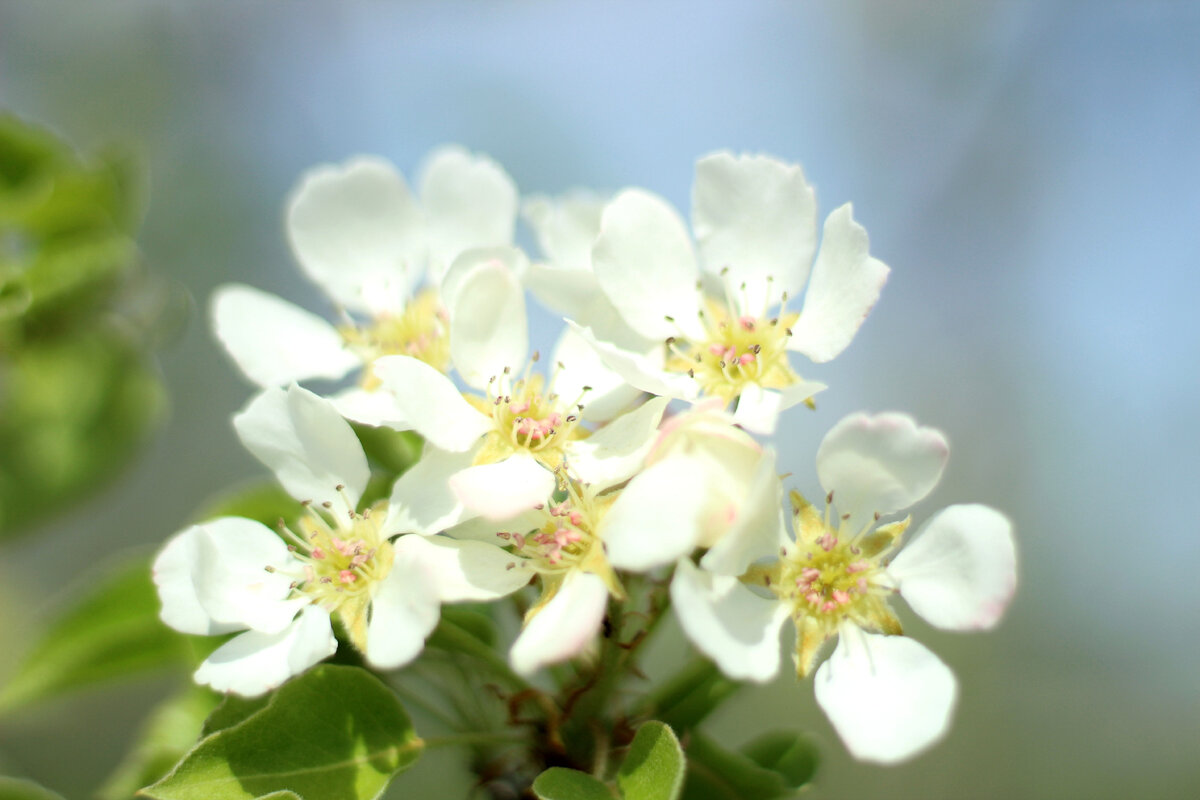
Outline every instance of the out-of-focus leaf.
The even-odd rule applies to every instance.
[[[453,625],[461,629],[489,647],[494,647],[497,639],[497,633],[494,621],[486,611],[487,606],[478,606],[471,604],[443,605],[440,624]]]
[[[290,525],[302,516],[304,510],[300,503],[292,497],[272,480],[263,480],[244,485],[223,493],[209,501],[195,518],[198,522],[224,516],[236,516],[255,520],[273,529],[281,518]]]
[[[688,772],[683,794],[683,800],[746,800],[750,798],[765,800],[790,796],[791,790],[781,774],[757,764],[749,757],[740,753],[726,750],[702,734],[692,731],[687,748]]]
[[[818,764],[818,752],[814,743],[806,735],[783,731],[775,731],[764,734],[741,748],[741,752],[760,766],[773,771],[781,775],[787,787],[793,790],[801,788],[812,780]]]
[[[62,796],[43,787],[29,780],[0,776],[0,800],[65,800]]]
[[[390,476],[392,481],[415,463],[422,453],[423,439],[417,434],[411,431],[401,432],[384,426],[376,427],[356,423],[352,426],[374,468]]]
[[[0,362],[0,480],[1,535],[12,535],[23,524],[63,509],[115,475],[163,419],[166,403],[160,377],[146,365],[144,356],[126,338],[112,332],[94,331],[89,336],[24,346],[10,359]]]
[[[539,800],[614,800],[617,796],[602,782],[588,774],[574,770],[558,767],[554,767],[545,771],[535,779],[532,788]]]
[[[377,797],[392,776],[410,767],[424,749],[397,697],[367,671],[352,667],[321,665],[286,683],[273,693],[264,707],[235,724],[205,737],[164,779],[142,790],[141,795],[162,800],[248,800],[265,796],[285,797],[288,790],[303,800],[364,800]]]
[[[93,588],[53,625],[36,647],[27,655],[16,673],[0,691],[0,709],[5,711],[69,691],[112,680],[122,679],[171,665],[186,665],[192,661],[192,651],[187,639],[165,627],[158,618],[159,602],[146,560],[138,559],[96,582]]]
[[[639,728],[618,773],[617,782],[626,800],[677,800],[683,787],[686,770],[685,758],[677,738],[669,726],[657,721],[648,721]]]
[[[146,722],[133,748],[97,793],[99,800],[129,800],[140,788],[164,776],[195,743],[201,733],[201,727],[220,699],[219,695],[202,687],[190,686],[181,693],[167,700],[157,707]]]
[[[697,658],[678,673],[652,692],[647,699],[644,713],[664,722],[676,731],[685,731],[699,724],[726,699],[738,690],[741,684],[724,676],[712,661],[702,658]]]

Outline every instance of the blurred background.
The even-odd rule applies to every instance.
[[[191,297],[190,314],[173,313],[160,362],[170,402],[169,421],[155,441],[109,491],[0,546],[0,668],[6,668],[107,559],[132,548],[153,549],[220,489],[263,472],[235,440],[228,418],[252,393],[209,334],[205,308],[214,285],[237,279],[325,312],[319,293],[300,278],[281,234],[283,198],[304,168],[359,153],[386,155],[408,174],[437,143],[458,142],[496,157],[525,193],[643,185],[687,211],[694,159],[716,148],[759,151],[804,164],[824,213],[849,200],[871,235],[873,253],[894,270],[881,301],[849,350],[832,364],[800,370],[831,385],[814,413],[792,413],[777,436],[794,487],[815,491],[814,448],[830,425],[852,409],[902,409],[945,431],[952,444],[951,468],[915,518],[954,502],[989,502],[1013,516],[1019,539],[1020,591],[1000,629],[987,635],[944,635],[908,614],[905,626],[952,666],[963,685],[954,727],[944,743],[904,766],[884,770],[850,760],[812,700],[812,689],[786,674],[773,685],[746,689],[707,725],[719,740],[735,745],[765,727],[810,727],[821,741],[823,760],[813,798],[1194,798],[1200,778],[1200,528],[1193,515],[1200,492],[1200,323],[1200,3],[1165,2],[580,2],[212,3],[159,0],[14,2],[0,2],[0,105],[52,129],[86,151],[113,142],[131,149],[148,169],[149,205],[139,239],[144,259]],[[142,716],[178,683],[164,678],[70,697],[0,721],[0,773],[29,776],[71,798],[86,797],[122,756]],[[442,752],[422,760],[389,797],[459,797],[469,783]],[[665,663],[684,646],[672,631],[658,645]],[[555,329],[542,315],[541,342]]]

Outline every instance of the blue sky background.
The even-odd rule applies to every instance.
[[[1200,779],[1200,580],[1200,423],[1200,324],[1200,5],[1184,2],[597,2],[219,3],[137,0],[99,4],[44,0],[0,5],[0,103],[89,147],[115,141],[133,146],[150,166],[150,206],[142,238],[146,259],[194,297],[195,311],[161,359],[174,405],[171,423],[140,464],[109,493],[24,541],[4,545],[0,579],[35,593],[29,615],[4,612],[14,641],[29,636],[95,564],[126,547],[161,542],[215,491],[261,471],[239,448],[227,420],[251,393],[208,335],[203,309],[213,286],[242,280],[320,310],[320,295],[299,278],[282,239],[282,198],[305,167],[362,152],[384,154],[410,174],[428,148],[452,140],[497,157],[526,193],[642,185],[687,209],[694,159],[716,148],[761,151],[804,164],[824,213],[849,200],[871,235],[873,253],[894,269],[882,299],[850,349],[834,363],[803,371],[830,384],[815,413],[794,413],[778,434],[784,468],[801,491],[816,487],[812,458],[823,431],[852,409],[902,409],[946,432],[953,448],[948,476],[916,516],[955,502],[987,502],[1008,511],[1018,526],[1021,590],[1001,629],[985,636],[942,635],[912,617],[908,627],[956,669],[963,695],[951,736],[934,751],[898,769],[865,768],[849,759],[811,700],[811,686],[790,679],[747,691],[711,723],[719,739],[738,744],[765,723],[813,728],[826,756],[815,798],[1060,798],[1191,797]],[[0,770],[30,775],[80,797],[119,756],[129,730],[166,683],[61,702],[41,715],[0,725]],[[443,760],[429,759],[412,775],[440,798]],[[51,752],[63,742],[84,756],[66,768]],[[538,318],[543,342],[553,335],[549,317]]]

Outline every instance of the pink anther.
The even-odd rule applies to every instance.
[[[755,318],[748,316],[741,316],[738,321],[740,326],[745,330],[750,331],[755,329]]]
[[[318,560],[322,560],[326,558],[326,553],[322,548],[318,547],[314,547],[310,552],[311,558]]]
[[[854,562],[846,566],[845,571],[851,574],[864,571],[870,568],[870,562],[859,560],[861,561]]]
[[[352,584],[358,580],[358,575],[352,570],[347,569],[339,571],[338,575],[339,579],[343,584]]]
[[[832,598],[838,605],[847,605],[850,601],[850,596],[846,591],[838,590],[832,591]]]
[[[744,365],[755,362],[756,358],[753,353],[746,353],[737,358],[737,360],[740,365]]]

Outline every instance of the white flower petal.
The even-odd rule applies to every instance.
[[[670,589],[673,607],[684,631],[699,650],[714,661],[726,675],[737,680],[748,680],[762,683],[770,680],[777,674],[780,662],[780,630],[789,613],[784,604],[756,595],[733,576],[716,576],[699,569],[686,559],[679,562]]]
[[[450,487],[462,504],[468,509],[489,519],[497,520],[510,518],[540,503],[545,503],[555,489],[555,479],[552,473],[527,454],[516,454],[500,462],[478,465],[461,470],[450,478]]]
[[[475,517],[455,525],[445,530],[445,534],[453,539],[462,540],[479,541],[502,546],[509,543],[497,533],[527,533],[541,526],[545,520],[545,511],[534,508],[523,512],[505,520],[491,520],[481,517]]]
[[[684,456],[672,456],[650,466],[633,478],[607,512],[600,526],[600,535],[604,542],[610,563],[616,568],[639,572],[670,563],[691,552],[700,542],[703,505],[696,501],[696,495],[705,485],[706,473],[702,463]]]
[[[936,627],[953,630],[987,629],[998,623],[1016,588],[1016,559],[1011,522],[1000,512],[982,504],[950,506],[932,517],[887,569],[907,603],[921,616]]]
[[[924,498],[938,482],[948,458],[948,445],[940,433],[932,428],[918,426],[910,416],[897,413],[883,413],[872,416],[856,412],[840,420],[824,438],[817,452],[817,470],[820,483],[826,492],[834,492],[833,502],[840,513],[852,515],[847,521],[850,530],[856,530],[875,513],[886,514],[906,508]]]
[[[410,356],[385,356],[375,361],[374,372],[381,382],[381,388],[393,395],[401,417],[408,420],[409,426],[439,449],[459,452],[471,449],[493,426],[492,420],[473,407],[461,394],[451,379],[430,365]]]
[[[238,622],[221,622],[213,619],[198,599],[193,573],[200,541],[204,535],[200,526],[191,526],[170,538],[153,562],[152,575],[161,604],[160,617],[164,623],[180,632],[199,635],[216,635],[242,629],[246,626]]]
[[[564,326],[551,361],[554,366],[553,392],[569,402],[579,398],[584,406],[580,414],[588,422],[603,422],[613,419],[631,406],[642,394],[642,390],[630,385],[615,371],[606,366],[598,353],[577,330],[569,326]]]
[[[582,336],[587,343],[596,351],[602,362],[630,385],[654,395],[691,400],[699,394],[699,387],[695,380],[685,374],[668,372],[663,369],[664,357],[661,346],[656,345],[653,351],[644,353],[634,352],[606,341],[599,340],[592,330],[581,326],[571,320],[566,320],[567,324]]]
[[[425,537],[414,535],[398,537],[394,544],[397,557],[421,562],[427,566],[440,602],[480,602],[493,600],[506,596],[528,584],[532,574],[523,564],[523,559],[513,555],[496,545],[477,541],[461,541],[442,536]]]
[[[451,264],[443,278],[439,291],[440,298],[447,309],[453,309],[457,297],[458,291],[476,269],[489,264],[499,263],[505,266],[519,281],[524,280],[530,269],[528,258],[521,249],[513,246],[501,245],[497,246],[472,248],[459,254]]]
[[[781,389],[765,389],[755,384],[745,386],[737,401],[737,407],[734,413],[734,421],[749,431],[766,436],[772,435],[775,431],[779,415],[785,410],[809,399],[828,387],[824,383],[802,380]]]
[[[782,395],[776,390],[763,388],[755,384],[748,384],[743,389],[737,400],[737,404],[733,420],[747,430],[761,435],[768,436],[774,433],[782,404]]]
[[[200,666],[194,674],[195,681],[219,692],[231,692],[245,696],[255,696],[277,687],[289,678],[300,673],[336,651],[338,642],[333,634],[328,611],[311,605],[304,609],[291,625],[279,633],[271,634],[248,630],[215,650]]]
[[[446,451],[427,443],[420,459],[395,482],[388,504],[388,515],[382,529],[389,534],[397,532],[413,532],[425,535],[435,534],[461,522],[469,514],[450,487],[450,477],[469,467],[473,461],[474,451],[468,450],[460,452]]]
[[[433,152],[421,171],[420,197],[427,216],[431,260],[430,279],[435,284],[440,282],[442,272],[463,251],[471,248],[511,244],[513,238],[518,202],[517,190],[511,178],[494,160],[482,154],[473,154],[460,147],[448,146]]]
[[[912,757],[938,740],[947,731],[957,694],[957,683],[951,670],[928,649],[910,638],[866,633],[851,625],[843,625],[837,649],[819,668],[814,679],[815,698],[853,756],[860,759],[885,764],[894,764]]]
[[[528,334],[523,289],[511,266],[525,258],[516,248],[509,248],[505,260],[495,256],[496,251],[487,251],[489,257],[466,274],[456,291],[450,311],[450,342],[452,358],[456,370],[468,384],[477,388],[484,388],[490,379],[500,376],[506,368],[517,372],[524,364],[528,351]],[[474,251],[463,258],[474,257]]]
[[[515,641],[510,651],[510,661],[515,671],[523,675],[529,675],[544,666],[566,660],[579,653],[599,631],[607,606],[608,589],[603,580],[594,574],[575,571],[568,575],[553,598],[530,619]]]
[[[536,195],[527,198],[522,207],[522,215],[533,229],[539,246],[548,261],[559,268],[590,271],[591,250],[600,228],[601,215],[608,198],[585,190],[574,190],[559,198]]]
[[[258,522],[238,517],[223,517],[192,527],[182,534],[195,539],[191,576],[197,601],[212,620],[271,634],[277,633],[289,625],[298,610],[310,602],[304,597],[288,599],[294,575],[285,574],[296,564],[282,539]],[[269,566],[281,572],[267,572]]]
[[[727,531],[701,559],[700,564],[706,570],[721,575],[740,576],[758,559],[777,554],[788,539],[782,511],[782,484],[777,471],[776,453],[767,448],[760,455],[744,499],[738,498],[740,505],[733,509],[734,517],[726,522]],[[720,492],[719,487],[713,486],[707,492]],[[724,477],[719,475],[710,476],[710,481]]]
[[[351,428],[329,401],[293,384],[286,390],[276,388],[264,390],[233,418],[234,426],[241,441],[252,454],[274,472],[281,485],[295,498],[318,503],[331,502],[336,509],[350,510],[356,506],[369,478],[369,467],[359,441]]]
[[[807,280],[816,242],[816,204],[814,192],[799,165],[790,165],[765,156],[749,155],[736,156],[720,151],[700,159],[696,165],[692,213],[693,225],[703,267],[714,274],[728,267],[727,281],[738,291],[731,293],[744,304],[738,312],[759,315],[778,302],[783,293],[796,297]]]
[[[372,426],[385,426],[398,431],[410,430],[410,426],[407,422],[392,392],[377,390],[367,390],[357,386],[342,391],[328,398],[340,415],[351,421]]]
[[[600,232],[592,251],[593,268],[602,289],[632,328],[645,337],[660,340],[683,332],[688,338],[702,339],[704,335],[698,316],[699,307],[696,260],[686,228],[676,211],[663,199],[642,190],[630,189],[620,193],[604,210]]]
[[[422,651],[426,639],[436,627],[440,617],[440,603],[437,593],[434,566],[419,558],[411,547],[397,549],[391,570],[378,587],[371,604],[371,615],[367,631],[367,659],[374,667],[389,669],[400,667],[414,659]],[[418,539],[423,537],[401,537],[401,540]]]
[[[568,462],[573,474],[599,491],[629,478],[640,469],[649,451],[656,441],[658,425],[669,401],[667,398],[653,398],[632,411],[619,417],[587,438],[573,442],[568,446]]]
[[[287,211],[287,236],[302,270],[340,304],[350,309],[374,311],[399,308],[420,277],[420,266],[424,258],[424,220],[403,179],[391,164],[381,159],[359,157],[341,166],[323,166],[306,173],[293,193]]]
[[[842,352],[849,344],[878,299],[889,273],[887,266],[869,255],[869,245],[866,231],[853,220],[850,203],[832,212],[826,220],[821,246],[799,319],[792,327],[793,333],[788,342],[788,348],[803,353],[816,363],[829,361]]]
[[[320,317],[268,293],[241,284],[226,284],[215,289],[211,302],[211,317],[215,335],[244,374],[262,388],[284,385],[312,378],[338,379],[362,364],[358,356],[346,349],[342,337],[332,325]]]

